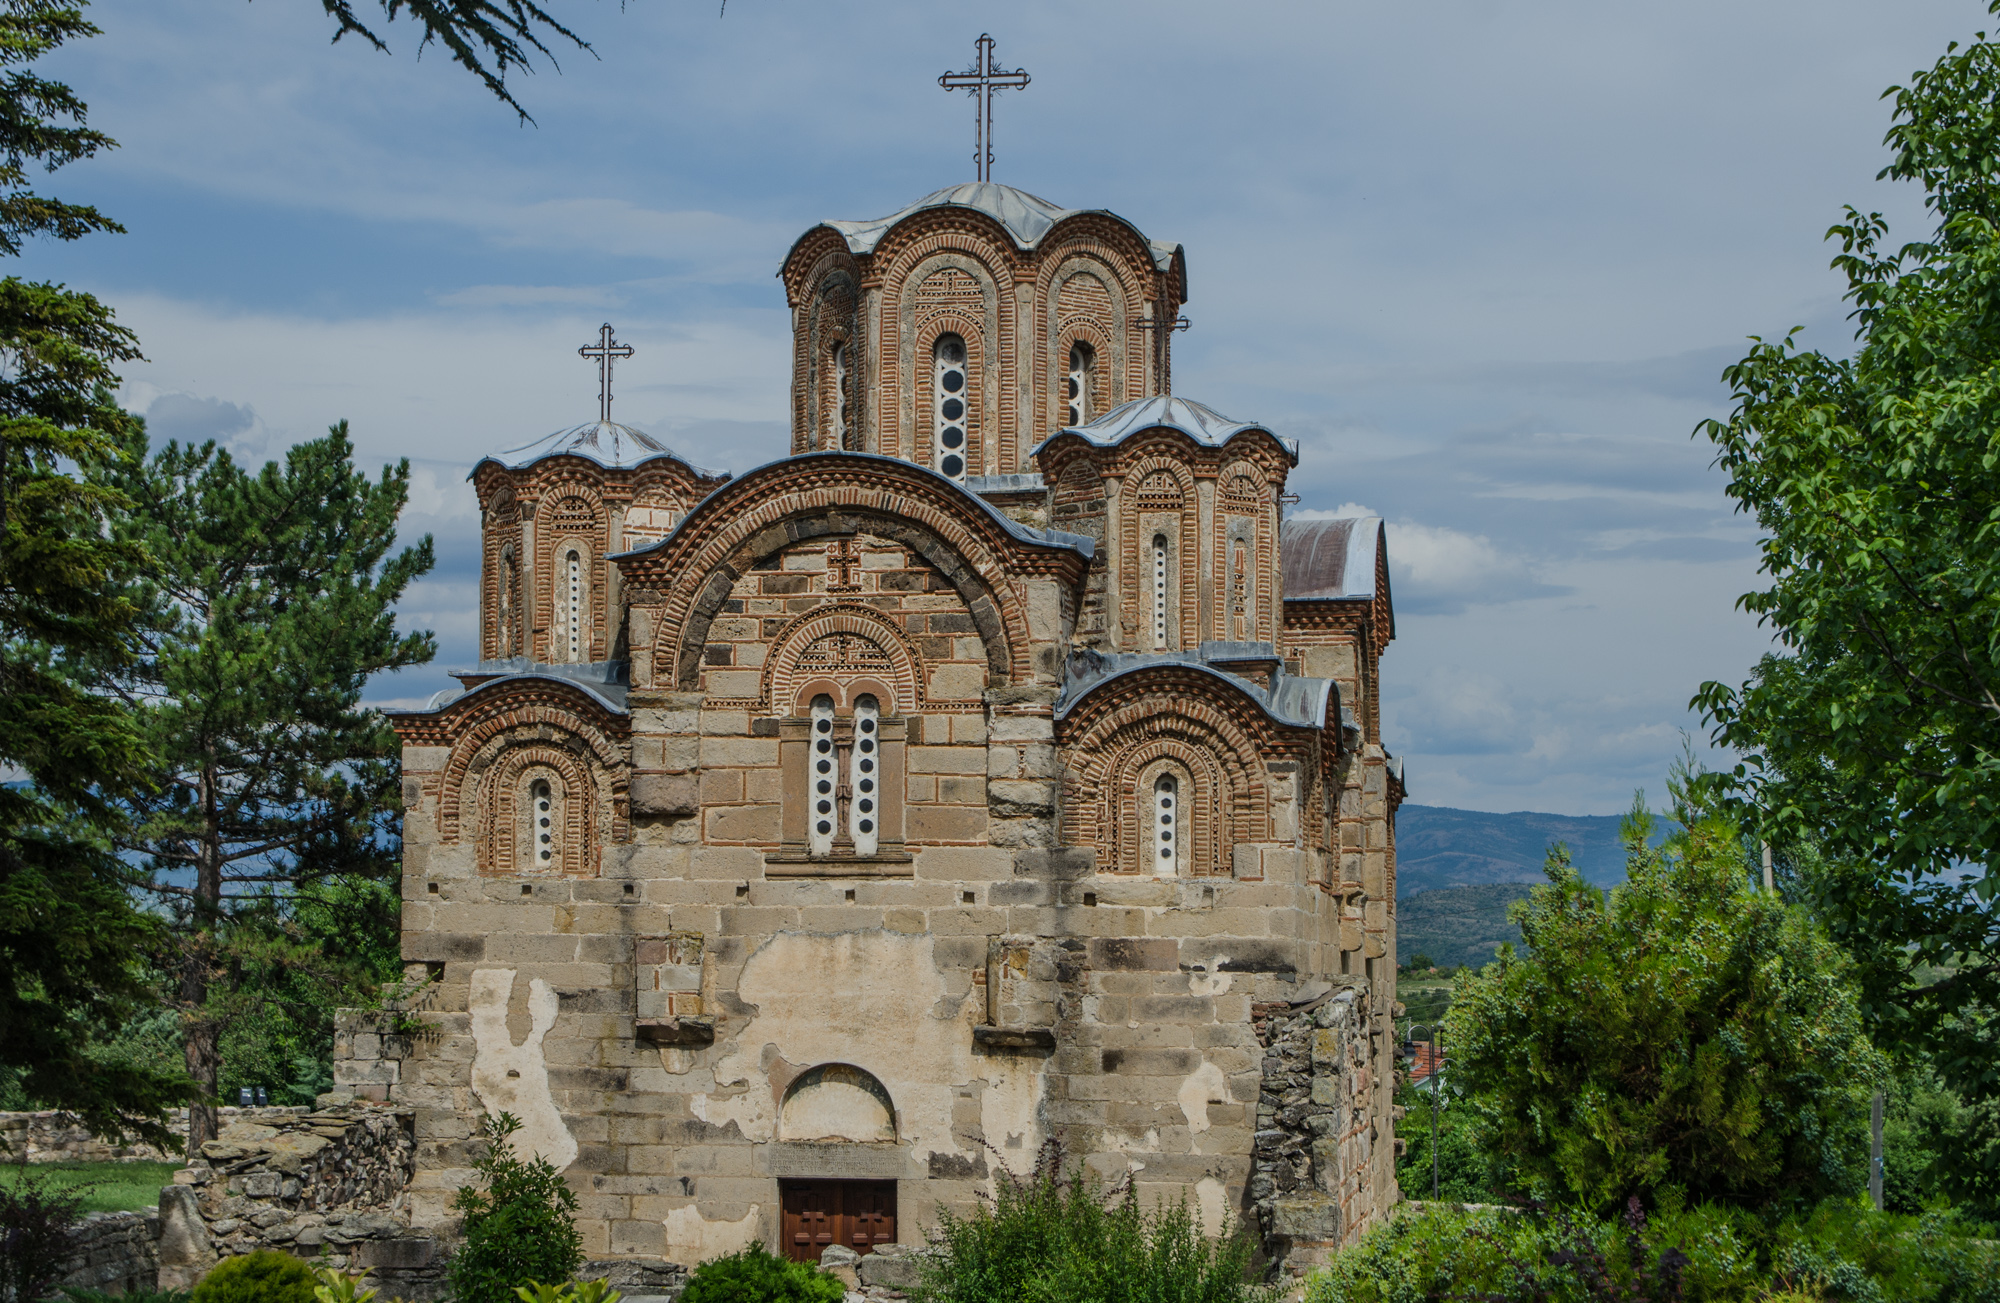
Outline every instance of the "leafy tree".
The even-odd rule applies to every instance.
[[[462,1245],[448,1263],[454,1298],[463,1303],[515,1303],[515,1289],[530,1282],[564,1282],[583,1265],[582,1241],[574,1223],[578,1199],[550,1161],[538,1155],[525,1163],[515,1154],[509,1137],[521,1128],[519,1118],[505,1112],[480,1119],[481,1136],[487,1152],[473,1165],[486,1189],[461,1187],[451,1207],[464,1215]]]
[[[139,606],[138,655],[108,682],[135,709],[153,765],[146,785],[131,798],[131,825],[118,844],[138,862],[139,885],[163,905],[174,933],[175,1003],[183,1015],[186,1071],[211,1097],[218,1086],[221,1029],[274,999],[275,974],[296,973],[339,991],[372,977],[303,936],[290,917],[301,896],[347,878],[388,879],[397,874],[398,751],[395,735],[359,698],[371,675],[425,662],[434,654],[431,635],[398,633],[392,606],[433,561],[429,537],[392,555],[397,517],[407,497],[408,463],[385,469],[378,482],[356,472],[344,422],[252,475],[215,447],[169,444],[143,463],[135,433],[132,459],[100,467],[95,479],[132,502],[112,536],[146,551],[153,564],[133,586]],[[214,1137],[212,1105],[191,1110],[190,1146]]]
[[[1684,1200],[1717,1200],[1751,1206],[1799,1204],[1858,1189],[1865,1176],[1868,1102],[1883,1065],[1865,1035],[1845,955],[1815,927],[1807,913],[1751,886],[1737,830],[1718,819],[1700,821],[1659,851],[1647,846],[1652,820],[1637,802],[1627,825],[1627,882],[1608,896],[1584,882],[1559,844],[1544,867],[1548,882],[1514,907],[1527,953],[1503,947],[1495,964],[1461,976],[1447,1024],[1454,1082],[1476,1113],[1484,1146],[1531,1192],[1608,1214],[1634,1194],[1675,1207]]]
[[[792,1261],[766,1251],[761,1241],[755,1241],[736,1253],[707,1260],[696,1266],[681,1297],[685,1303],[839,1303],[847,1294],[846,1286],[837,1278],[808,1263]]]
[[[1971,1100],[2000,1099],[2000,1066],[1989,1024],[2000,999],[2000,925],[1993,908],[2000,834],[2000,366],[2000,47],[1983,34],[1885,94],[1895,103],[1886,176],[1922,185],[1935,225],[1928,239],[1892,248],[1884,218],[1850,209],[1832,230],[1860,344],[1847,358],[1761,340],[1725,374],[1736,403],[1729,419],[1702,425],[1731,479],[1728,492],[1764,529],[1762,568],[1770,585],[1738,602],[1770,625],[1781,647],[1740,687],[1707,682],[1696,697],[1718,744],[1740,750],[1744,762],[1711,782],[1731,789],[1761,838],[1824,856],[1826,870],[1807,883],[1828,929],[1858,957],[1866,1010],[1879,1043],[1936,1062],[1947,1083]]]
[[[90,692],[78,676],[81,664],[120,656],[135,612],[116,581],[140,556],[129,544],[108,537],[108,519],[123,503],[113,490],[79,481],[70,468],[115,459],[135,424],[114,402],[115,365],[139,357],[136,339],[90,295],[10,276],[0,280],[0,763],[24,772],[28,782],[0,787],[0,1070],[14,1091],[75,1113],[104,1134],[135,1130],[163,1142],[160,1114],[184,1095],[178,1074],[88,1056],[87,1042],[115,1027],[150,996],[138,955],[154,929],[125,896],[110,842],[111,796],[137,773],[144,743],[125,709]],[[40,77],[25,66],[71,39],[96,34],[75,5],[36,0],[5,0],[0,13],[0,256],[13,256],[30,236],[73,239],[91,231],[121,229],[93,209],[37,195],[28,187],[30,163],[55,169],[113,144],[84,125],[84,107],[65,86]]]

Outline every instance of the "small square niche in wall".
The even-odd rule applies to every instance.
[[[968,904],[972,904],[976,903],[976,893],[972,891],[966,891],[962,893],[962,903]]]

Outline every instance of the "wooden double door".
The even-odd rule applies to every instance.
[[[794,1260],[817,1263],[824,1248],[838,1243],[866,1255],[877,1245],[896,1243],[896,1181],[812,1180],[780,1181],[781,1235],[784,1256]]]

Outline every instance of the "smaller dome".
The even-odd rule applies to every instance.
[[[628,468],[655,457],[668,456],[685,461],[664,444],[640,430],[613,422],[595,421],[558,431],[528,445],[501,453],[491,458],[510,469],[519,469],[548,457],[567,454],[585,457],[609,468]]]
[[[1255,430],[1272,436],[1288,451],[1294,465],[1298,459],[1298,446],[1295,440],[1281,439],[1259,422],[1237,422],[1198,402],[1170,395],[1163,395],[1129,401],[1080,426],[1065,427],[1033,449],[1033,456],[1063,435],[1074,435],[1106,448],[1146,430],[1163,427],[1177,430],[1199,443],[1217,448],[1238,434]]]

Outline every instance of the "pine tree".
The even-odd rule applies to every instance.
[[[115,365],[139,357],[134,337],[92,296],[8,276],[0,281],[0,763],[26,774],[27,782],[0,787],[0,1072],[41,1104],[70,1109],[103,1134],[132,1130],[161,1140],[160,1115],[184,1095],[178,1076],[92,1057],[85,1047],[142,1006],[151,993],[139,958],[155,928],[128,900],[110,841],[117,791],[144,762],[143,740],[127,710],[90,692],[80,678],[83,666],[120,657],[135,613],[117,580],[141,558],[130,545],[107,537],[107,520],[122,504],[115,490],[79,481],[68,468],[117,458],[135,423],[114,403]],[[93,209],[38,196],[27,185],[30,161],[52,169],[112,146],[109,138],[84,126],[85,108],[68,89],[23,67],[70,39],[96,33],[73,4],[10,0],[0,8],[0,185],[0,256],[11,256],[33,235],[68,239],[120,228]]]
[[[132,826],[119,845],[142,865],[141,886],[164,905],[172,924],[187,1074],[211,1097],[216,1090],[221,1025],[259,995],[242,986],[246,971],[305,970],[338,982],[340,957],[319,953],[282,924],[295,894],[343,878],[394,879],[398,866],[399,750],[392,729],[359,699],[371,675],[428,662],[435,650],[431,634],[397,632],[393,604],[434,562],[430,537],[390,555],[408,488],[408,462],[385,469],[377,482],[356,471],[344,422],[252,475],[214,446],[167,445],[142,464],[106,465],[98,482],[132,502],[113,536],[148,553],[151,566],[133,593],[141,609],[138,656],[111,680],[136,711],[155,772],[132,804]],[[214,1137],[214,1110],[205,1104],[191,1111],[190,1148]]]

